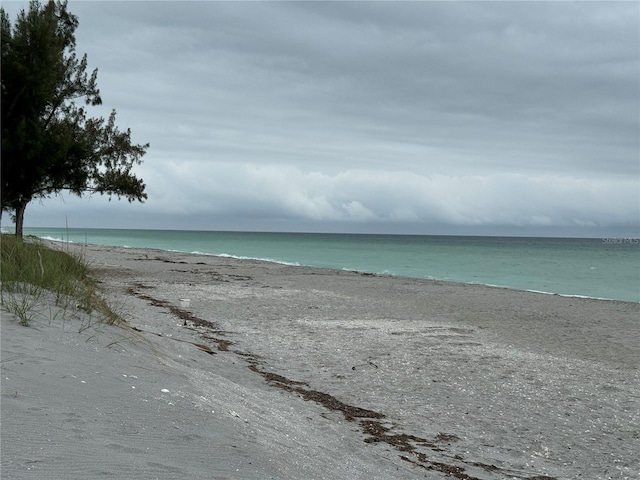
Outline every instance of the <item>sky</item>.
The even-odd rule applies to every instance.
[[[118,127],[131,129],[134,143],[151,143],[143,164],[134,170],[146,183],[148,200],[141,205],[94,196],[79,199],[68,194],[28,205],[24,226],[379,233],[580,236],[640,236],[640,2],[542,1],[215,2],[211,1],[109,2],[70,0],[69,11],[78,16],[77,53],[87,53],[89,69],[97,68],[103,105],[90,111],[91,116],[106,116],[115,107]],[[2,1],[11,19],[27,2]]]

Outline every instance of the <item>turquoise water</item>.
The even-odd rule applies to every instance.
[[[275,233],[87,229],[25,228],[25,234],[59,240],[106,245],[151,248],[266,260],[291,264],[351,270],[401,276],[484,284],[567,295],[574,295],[640,302],[640,242],[638,238],[604,239],[443,236]]]

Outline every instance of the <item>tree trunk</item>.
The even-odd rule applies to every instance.
[[[16,224],[15,234],[17,238],[22,239],[23,237],[24,212],[28,203],[28,200],[21,200],[16,208],[15,213],[15,226]]]

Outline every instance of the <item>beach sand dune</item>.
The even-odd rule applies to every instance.
[[[362,274],[154,250],[75,245],[91,265],[106,299],[130,322],[128,327],[109,326],[81,311],[60,311],[45,297],[31,327],[23,327],[9,314],[2,312],[1,474],[3,479],[112,478],[369,479],[610,479],[639,479],[640,419],[640,304],[564,297],[496,288]]]

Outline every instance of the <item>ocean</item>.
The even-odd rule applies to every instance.
[[[278,233],[70,228],[25,228],[25,234],[55,240],[118,246],[149,248],[240,258],[257,259],[294,265],[341,269],[380,274],[488,285],[555,294],[640,302],[640,238],[551,238],[347,234]]]

